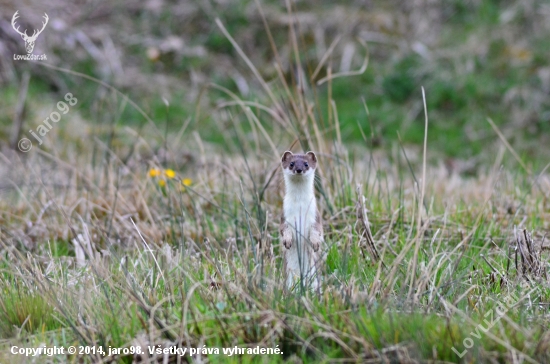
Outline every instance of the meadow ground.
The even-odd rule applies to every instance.
[[[14,182],[14,194],[4,202],[1,307],[2,362],[32,362],[29,358],[9,356],[9,347],[101,345],[105,348],[161,345],[203,348],[278,346],[283,354],[268,356],[198,356],[195,360],[248,362],[295,361],[313,362],[335,360],[381,362],[447,361],[548,362],[549,333],[548,243],[543,241],[548,230],[547,177],[530,176],[499,167],[507,153],[501,148],[492,167],[473,178],[463,178],[443,167],[427,166],[425,174],[406,172],[406,160],[396,152],[396,161],[389,161],[386,155],[358,149],[353,156],[343,146],[330,153],[317,146],[320,163],[319,195],[325,218],[327,261],[320,295],[298,286],[291,294],[284,294],[277,226],[281,205],[281,183],[276,161],[243,142],[244,158],[203,150],[183,175],[156,165],[131,167],[114,157],[108,164],[93,166],[93,152],[55,156],[45,152],[10,161],[11,176],[25,176],[25,180]],[[133,361],[135,356],[72,355],[55,357],[55,361]],[[198,150],[205,148],[198,136],[187,148]],[[134,148],[145,153],[149,144],[141,139]],[[138,360],[163,360],[147,355]]]
[[[333,51],[358,69],[340,65],[341,76],[317,50],[320,41],[297,24],[309,24],[310,10],[290,7],[289,14],[264,4],[264,14],[229,8],[221,20],[199,7],[216,30],[201,40],[206,46],[224,50],[242,63],[227,81],[214,68],[231,69],[221,57],[195,68],[215,76],[179,97],[169,86],[131,96],[133,87],[103,75],[75,54],[70,68],[52,64],[15,65],[16,80],[3,90],[2,141],[7,140],[21,104],[26,127],[19,133],[34,144],[26,154],[3,147],[0,160],[0,363],[46,362],[200,362],[537,363],[550,363],[550,244],[545,237],[550,229],[547,110],[544,47],[522,48],[529,54],[512,54],[508,43],[529,21],[534,28],[529,45],[544,45],[536,24],[545,20],[520,1],[502,9],[480,0],[471,14],[453,3],[459,18],[441,33],[469,24],[463,36],[480,42],[450,54],[453,44],[427,55],[425,49],[411,42],[416,52],[385,68],[375,61],[388,52],[375,47],[370,55],[335,47]],[[313,292],[302,284],[285,293],[278,228],[284,187],[278,162],[283,150],[315,150],[320,161],[316,189],[324,221],[326,258],[321,292]],[[158,87],[159,66],[178,69],[178,51],[151,48],[139,77],[126,69],[126,76]],[[43,137],[43,146],[29,131],[38,133],[44,117],[58,109],[63,116]],[[13,351],[41,346],[66,348],[62,355],[16,356]],[[485,47],[473,56],[473,71],[458,61],[449,67],[450,56],[468,62],[467,52]],[[490,29],[504,17],[510,25],[499,40]],[[284,46],[279,44],[280,33],[264,26],[263,19],[286,29]],[[367,18],[388,25],[385,12],[372,10]],[[317,11],[355,13],[356,7],[327,8]],[[260,47],[250,39],[252,30],[268,39]],[[261,60],[263,52],[273,52],[272,66]],[[160,352],[162,348],[186,350],[184,355]],[[155,17],[146,12],[144,23],[156,25]],[[512,64],[504,65],[497,55],[507,54]],[[367,59],[377,72],[362,68]],[[321,66],[307,67],[317,57]],[[381,30],[373,35],[395,35]],[[59,38],[56,47],[68,46]],[[72,345],[78,353],[65,352]],[[133,26],[123,21],[120,29]],[[274,351],[262,354],[259,347]],[[288,21],[295,14],[301,21]]]

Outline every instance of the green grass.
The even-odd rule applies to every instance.
[[[0,308],[2,312],[2,318],[0,322],[0,334],[4,339],[27,334],[34,334],[52,331],[65,326],[63,322],[58,321],[54,312],[54,307],[44,298],[40,292],[22,286],[22,282],[15,280],[11,280],[11,282],[4,281],[2,285],[2,298],[0,302]]]

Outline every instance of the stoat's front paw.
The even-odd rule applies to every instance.
[[[319,250],[320,246],[319,242],[314,242],[312,243],[312,247],[315,253],[316,252]]]
[[[290,239],[283,239],[283,244],[286,249],[290,249],[292,245],[292,240]]]

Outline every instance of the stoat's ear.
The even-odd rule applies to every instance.
[[[293,155],[293,153],[289,151],[285,151],[281,159],[281,162],[284,163],[284,162],[289,160]]]
[[[306,154],[311,161],[316,163],[317,161],[317,159],[315,153],[311,151],[307,152]]]

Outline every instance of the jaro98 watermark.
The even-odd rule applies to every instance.
[[[495,309],[490,309],[484,316],[484,322],[477,325],[473,331],[462,342],[464,351],[460,352],[453,345],[452,349],[460,358],[464,357],[467,353],[474,345],[474,339],[480,339],[483,333],[487,333],[509,310],[518,304],[533,293],[539,291],[539,289],[535,288],[522,297],[518,297],[513,293],[510,294],[501,301],[497,302]],[[489,337],[494,337],[493,335],[489,335]]]
[[[61,115],[64,115],[68,113],[70,109],[70,106],[75,106],[79,100],[71,93],[67,93],[64,97],[65,102],[60,100],[57,104],[57,111],[53,111],[50,115],[43,120],[41,124],[36,127],[36,130],[31,129],[29,132],[35,140],[40,144],[37,145],[42,145],[43,141],[41,137],[45,137],[49,131],[53,129],[53,126],[61,120]],[[19,150],[26,153],[31,149],[33,145],[31,140],[28,138],[23,138],[19,140],[18,145]]]

